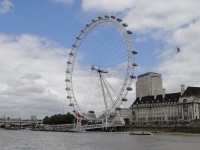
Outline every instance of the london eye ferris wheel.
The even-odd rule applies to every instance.
[[[128,25],[125,23],[123,23],[121,19],[114,16],[103,16],[91,21],[91,23],[87,24],[77,37],[73,45],[67,62],[66,77],[66,84],[67,98],[71,104],[68,104],[72,107],[76,117],[90,120],[95,119],[99,119],[103,116],[107,116],[112,113],[118,111],[121,104],[127,101],[126,95],[127,97],[128,92],[132,90],[131,85],[132,80],[135,78],[134,73],[134,69],[137,65],[135,62],[135,56],[137,53],[134,49],[133,45],[133,41],[131,37],[132,32],[127,29]]]

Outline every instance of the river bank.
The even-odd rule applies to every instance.
[[[192,127],[128,127],[124,128],[125,133],[126,132],[139,131],[146,131],[151,132],[155,134],[199,134],[200,136],[200,128]]]

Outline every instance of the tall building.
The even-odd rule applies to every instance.
[[[162,83],[162,78],[161,74],[156,73],[152,72],[149,72],[138,76],[137,78],[136,85],[136,98],[141,98],[145,96],[150,96],[154,95],[154,96],[158,95],[163,94]]]

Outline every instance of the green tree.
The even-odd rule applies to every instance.
[[[74,119],[75,119],[74,115],[73,115],[68,112],[67,114],[56,114],[50,117],[46,116],[43,120],[43,123],[46,124],[69,124],[73,123]]]
[[[49,124],[49,117],[47,115],[43,120],[43,124]]]

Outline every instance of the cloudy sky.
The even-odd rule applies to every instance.
[[[167,93],[180,91],[180,85],[183,84],[187,86],[200,86],[200,48],[200,0],[194,0],[122,0],[41,0],[0,0],[0,117],[6,116],[28,118],[32,115],[37,115],[39,119],[49,115],[71,111],[69,104],[66,98],[65,83],[65,73],[69,50],[74,42],[81,29],[94,18],[105,14],[118,16],[129,25],[129,29],[133,31],[132,39],[134,39],[135,47],[138,53],[136,60],[139,66],[136,71],[136,75],[148,72],[157,72],[163,74],[163,85]],[[135,91],[129,97],[129,105],[135,100]],[[181,49],[181,53],[176,53],[176,47]]]

